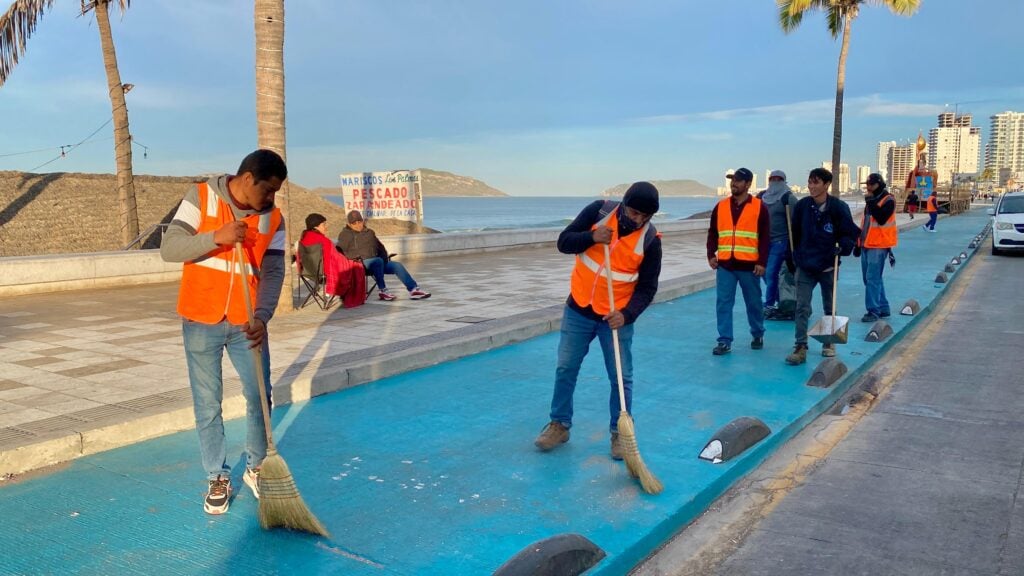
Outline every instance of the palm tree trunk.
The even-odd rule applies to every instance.
[[[108,90],[112,108],[113,119],[120,223],[122,244],[126,246],[139,235],[138,213],[133,179],[131,139],[125,95],[120,76],[110,26],[108,10],[109,0],[97,0],[94,7],[100,38],[105,69],[108,82]]]
[[[254,0],[255,39],[255,74],[258,147],[273,150],[286,160],[285,87],[284,62],[283,56],[285,23],[284,16],[284,0]],[[289,201],[290,191],[287,180],[274,201],[282,213],[286,228],[286,268],[285,282],[277,308],[277,313],[295,308],[294,296],[296,279],[292,265],[292,232],[293,224],[289,216]]]
[[[856,14],[847,13],[843,18],[843,36],[838,66],[835,108],[834,130],[832,156],[832,170],[833,174],[832,189],[832,194],[837,197],[844,191],[839,190],[839,177],[841,170],[841,157],[843,106],[845,82],[845,70],[851,31],[852,21]]]

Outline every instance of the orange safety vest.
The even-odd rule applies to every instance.
[[[592,230],[602,225],[607,226],[613,230],[612,239],[609,247],[611,259],[611,272],[615,309],[621,311],[629,302],[639,277],[639,269],[644,257],[644,240],[651,225],[650,221],[638,230],[622,238],[618,236],[617,210],[613,210],[593,226]],[[607,287],[607,271],[604,260],[604,245],[598,242],[576,257],[576,262],[571,277],[571,294],[574,301],[581,307],[591,306],[595,313],[605,315],[610,312]]]
[[[938,212],[937,205],[934,194],[927,199],[926,203],[926,207],[927,213],[934,213]]]
[[[758,219],[762,201],[752,196],[743,208],[738,222],[733,222],[731,206],[732,198],[727,198],[718,203],[717,210],[718,247],[717,256],[719,261],[734,259],[740,261],[758,262]]]
[[[858,244],[865,248],[891,248],[897,246],[897,230],[895,214],[894,212],[884,224],[870,223],[869,220],[871,217],[865,208],[863,215],[862,226],[862,230],[866,231],[862,238],[858,238]],[[879,205],[889,202],[894,202],[892,195],[887,195]]]
[[[271,224],[267,234],[257,234],[255,245],[244,247],[245,263],[236,262],[234,246],[219,246],[198,259],[184,263],[178,303],[178,313],[185,318],[207,324],[215,324],[226,318],[230,324],[242,325],[249,321],[241,288],[242,280],[240,264],[247,267],[250,297],[255,307],[259,268],[265,254],[282,220],[280,210],[275,207],[271,213]],[[200,221],[196,234],[215,231],[235,219],[230,205],[205,183],[198,183],[198,193]],[[242,219],[251,229],[258,229],[259,214],[253,214]]]

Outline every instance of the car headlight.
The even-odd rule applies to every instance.
[[[997,226],[996,224],[997,229],[1002,230],[1010,230],[1014,229],[1014,224],[1009,222],[997,222]]]

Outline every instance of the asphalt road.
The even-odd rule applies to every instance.
[[[867,394],[844,415],[824,415],[798,438],[787,455],[782,453],[713,506],[710,511],[634,572],[643,575],[693,574],[785,576],[831,574],[898,575],[1024,575],[1024,504],[1021,492],[1024,469],[1024,402],[1021,354],[1024,349],[1024,308],[1020,286],[1024,273],[1024,256],[990,256],[987,240],[932,317],[887,358],[865,387],[878,394]]]

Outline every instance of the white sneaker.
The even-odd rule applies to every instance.
[[[396,299],[396,296],[386,289],[382,289],[378,291],[380,301],[381,300],[386,301],[392,301]]]
[[[254,496],[257,500],[260,498],[259,487],[259,470],[247,468],[246,469],[243,475],[243,481],[251,490]]]
[[[410,299],[414,300],[425,299],[431,297],[431,293],[423,290],[418,286],[413,289],[409,291]]]

